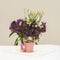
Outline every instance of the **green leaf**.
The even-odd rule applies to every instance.
[[[14,45],[18,45],[18,37],[15,41]]]
[[[9,36],[9,37],[14,33],[16,32],[13,31]]]

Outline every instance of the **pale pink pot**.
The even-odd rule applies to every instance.
[[[25,43],[21,45],[21,49],[25,52],[33,52],[34,44],[34,42],[30,42],[30,43],[25,42]]]
[[[34,43],[32,42],[28,43],[24,43],[25,45],[25,52],[33,52],[33,49]]]

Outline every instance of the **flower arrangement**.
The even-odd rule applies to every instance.
[[[43,16],[43,12],[37,11],[32,11],[28,10],[28,14],[23,18],[25,19],[17,19],[17,21],[12,21],[12,22],[9,28],[11,31],[11,35],[10,33],[9,38],[12,34],[16,33],[18,36],[16,40],[15,41],[14,45],[18,45],[18,42],[21,41],[21,43],[28,42],[30,42],[38,40],[39,43],[39,35],[42,33],[46,32],[46,23],[42,22],[41,21],[41,20]],[[35,42],[36,44],[38,43],[36,42]],[[41,24],[40,25],[40,23],[41,23]]]

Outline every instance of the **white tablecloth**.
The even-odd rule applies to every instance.
[[[34,48],[34,52],[32,53],[27,53],[23,52],[20,50],[20,46],[0,46],[0,60],[60,60],[60,45],[35,45]]]

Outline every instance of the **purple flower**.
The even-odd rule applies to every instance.
[[[25,27],[27,26],[27,21],[23,21],[22,26]]]
[[[42,26],[41,31],[42,32],[46,32],[46,23],[42,22],[43,23],[39,26]]]
[[[21,26],[24,21],[22,19],[18,19],[17,21],[17,25]]]
[[[21,32],[21,27],[19,25],[16,29],[16,32],[19,33]]]
[[[22,29],[21,25],[19,25],[23,23],[23,20],[21,19],[16,20],[18,21],[13,21],[10,26],[9,29],[12,31],[17,31],[15,32],[20,33]]]
[[[38,26],[39,27],[35,27],[33,33],[35,34],[32,34],[36,37],[38,37],[40,33],[40,27]]]
[[[28,37],[29,35],[30,37],[30,33],[29,30],[24,30],[24,36]]]
[[[16,21],[14,21],[10,24],[12,25],[8,28],[12,31],[16,30],[17,26],[17,25]]]
[[[39,31],[35,30],[34,32],[34,36],[39,36]]]
[[[31,27],[33,28],[34,27],[37,25],[36,21],[33,21],[30,26]]]

